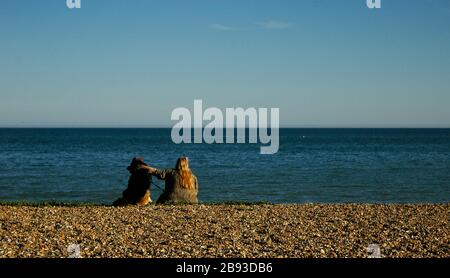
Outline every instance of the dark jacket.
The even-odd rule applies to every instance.
[[[194,189],[189,189],[183,188],[180,183],[181,178],[177,170],[173,169],[165,169],[163,170],[157,170],[154,174],[158,179],[165,180],[165,189],[163,193],[156,202],[159,203],[198,203],[198,182],[197,177],[193,174],[194,182]]]

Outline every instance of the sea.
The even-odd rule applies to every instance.
[[[450,129],[348,129],[292,128],[280,129],[279,152],[272,155],[260,155],[261,144],[174,144],[171,139],[171,129],[166,128],[4,128],[0,130],[0,202],[75,202],[109,204],[119,197],[127,185],[129,174],[126,168],[135,156],[143,157],[148,164],[157,168],[172,168],[179,156],[188,156],[191,167],[199,181],[199,200],[206,203],[228,202],[315,203],[448,203],[450,199]],[[152,185],[152,199],[156,200],[162,192],[158,187]],[[163,188],[165,182],[154,179],[155,184]]]

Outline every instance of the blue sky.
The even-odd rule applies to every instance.
[[[150,1],[82,0],[82,9],[68,10],[64,0],[35,1],[17,0],[1,0],[0,8],[0,126],[143,126],[171,126],[170,115],[174,108],[184,106],[192,109],[193,99],[202,99],[205,106],[228,107],[280,107],[280,126],[293,127],[450,127],[450,0],[382,0],[382,9],[369,10],[364,0],[291,0],[178,0]]]

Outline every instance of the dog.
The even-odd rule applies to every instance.
[[[128,181],[128,185],[127,189],[122,192],[122,197],[113,202],[113,206],[117,206],[136,205],[144,206],[152,203],[151,196],[151,191],[150,191],[152,179],[151,175],[144,169],[140,169],[139,166],[143,165],[148,166],[144,161],[143,157],[135,157],[127,168],[131,175],[130,176]]]

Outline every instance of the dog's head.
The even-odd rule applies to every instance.
[[[134,171],[138,170],[139,166],[143,165],[148,166],[144,161],[144,158],[142,157],[134,157],[132,160],[132,162],[130,164],[127,168],[127,170],[131,173],[136,172]]]

